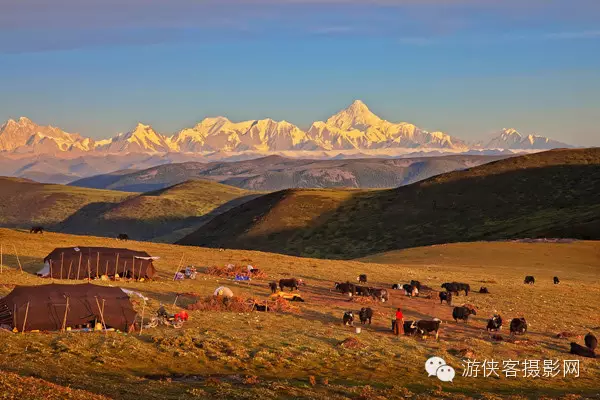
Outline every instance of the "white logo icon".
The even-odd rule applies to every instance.
[[[425,365],[425,369],[427,372],[429,377],[434,376],[436,376],[436,372],[438,368],[444,365],[446,365],[446,363],[442,358],[438,357],[431,357],[426,361]]]
[[[436,377],[437,375],[438,379],[444,382],[453,382],[453,380],[455,376],[455,371],[452,366],[445,365],[440,367],[439,367],[436,372]]]
[[[431,357],[426,361],[425,365],[425,369],[427,372],[429,377],[434,376],[438,377],[441,381],[446,382],[452,382],[455,376],[455,370],[451,366],[447,365],[443,359],[439,357]]]

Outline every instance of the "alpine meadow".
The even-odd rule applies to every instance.
[[[0,13],[0,296],[0,400],[76,399],[131,400],[237,399],[392,400],[600,400],[600,301],[600,141],[598,118],[600,83],[600,5],[595,1],[466,1],[244,0],[55,1],[6,4]]]

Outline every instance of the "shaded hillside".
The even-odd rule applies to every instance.
[[[507,157],[508,156],[452,155],[448,156],[393,159],[312,160],[292,159],[276,156],[271,156],[258,159],[234,162],[213,162],[208,164],[196,162],[163,165],[119,176],[113,175],[100,175],[75,181],[70,185],[128,191],[148,191],[167,187],[194,178],[208,179],[249,190],[270,191],[292,188],[389,188],[409,184],[438,174],[467,168]]]
[[[124,231],[132,238],[140,240],[174,241],[192,232],[216,215],[259,195],[241,189],[209,181],[190,181],[159,191],[141,194],[58,185],[48,185],[18,178],[0,178],[0,226],[9,227],[29,228],[33,225],[42,225],[48,230],[91,235],[114,236]]]
[[[118,204],[92,204],[71,216],[61,223],[59,229],[70,233],[114,236],[124,231],[137,240],[149,240],[165,242],[175,241],[192,232],[217,214],[228,210],[260,195],[258,194],[210,181],[191,180],[168,188],[131,197]]]
[[[41,184],[26,179],[0,177],[0,226],[9,227],[29,227],[34,224],[40,224],[45,226],[59,223],[82,208],[94,204],[116,204],[134,195],[132,193],[82,188],[50,184]]]
[[[421,182],[391,190],[362,191],[290,190],[269,194],[219,216],[196,232],[180,241],[181,244],[215,247],[252,249],[315,257],[352,258],[389,250],[449,242],[487,240],[527,237],[568,237],[588,239],[600,239],[600,148],[572,150],[557,150],[506,159],[469,169],[440,175]]]

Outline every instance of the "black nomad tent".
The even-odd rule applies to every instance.
[[[146,252],[120,248],[96,247],[72,247],[68,248],[57,248],[44,258],[44,267],[37,274],[43,277],[51,277],[57,279],[92,279],[105,275],[111,277],[118,275],[122,277],[137,279],[151,279],[157,275],[153,262],[159,257],[152,257]]]
[[[37,286],[17,286],[5,297],[0,299],[0,326],[21,331],[39,330],[44,331],[57,331],[68,327],[75,328],[89,324],[93,327],[96,323],[100,323],[107,327],[127,331],[133,329],[136,315],[128,296],[121,288],[100,286],[88,283],[76,285],[53,284]]]

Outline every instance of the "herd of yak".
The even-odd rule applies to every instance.
[[[335,290],[350,297],[357,296],[370,297],[378,301],[385,302],[389,300],[389,294],[387,289],[370,287],[362,284],[367,284],[367,274],[362,274],[357,277],[358,284],[348,282],[335,282]],[[434,334],[437,340],[442,321],[437,318],[430,320],[404,321],[403,326],[405,335],[409,336]],[[453,296],[458,296],[463,290],[466,296],[471,291],[470,284],[458,282],[447,282],[440,285],[445,291],[439,292],[440,303],[446,302],[448,305],[452,305]],[[591,332],[584,337],[585,347],[572,341],[570,353],[586,357],[596,358],[595,350],[597,346],[597,339]],[[406,296],[418,296],[420,292],[425,291],[432,292],[431,288],[415,280],[411,280],[409,284],[392,284],[392,290],[402,290]],[[292,291],[297,290],[299,286],[305,283],[300,279],[291,278],[269,283],[272,292],[288,288]],[[477,315],[476,310],[473,306],[466,304],[453,309],[452,316],[455,322],[462,321],[468,323],[469,315]],[[527,322],[525,318],[520,317],[511,319],[509,326],[511,335],[524,335],[527,331]],[[488,332],[496,332],[503,328],[503,319],[499,314],[495,314],[488,321],[486,328]],[[373,309],[364,306],[358,313],[361,324],[370,324],[373,316]],[[342,318],[343,325],[354,325],[354,311],[346,311]],[[531,276],[525,276],[524,284],[535,285],[535,278]],[[491,293],[486,287],[481,287],[478,293],[487,294]],[[553,279],[553,284],[559,284],[560,280],[556,275]]]

